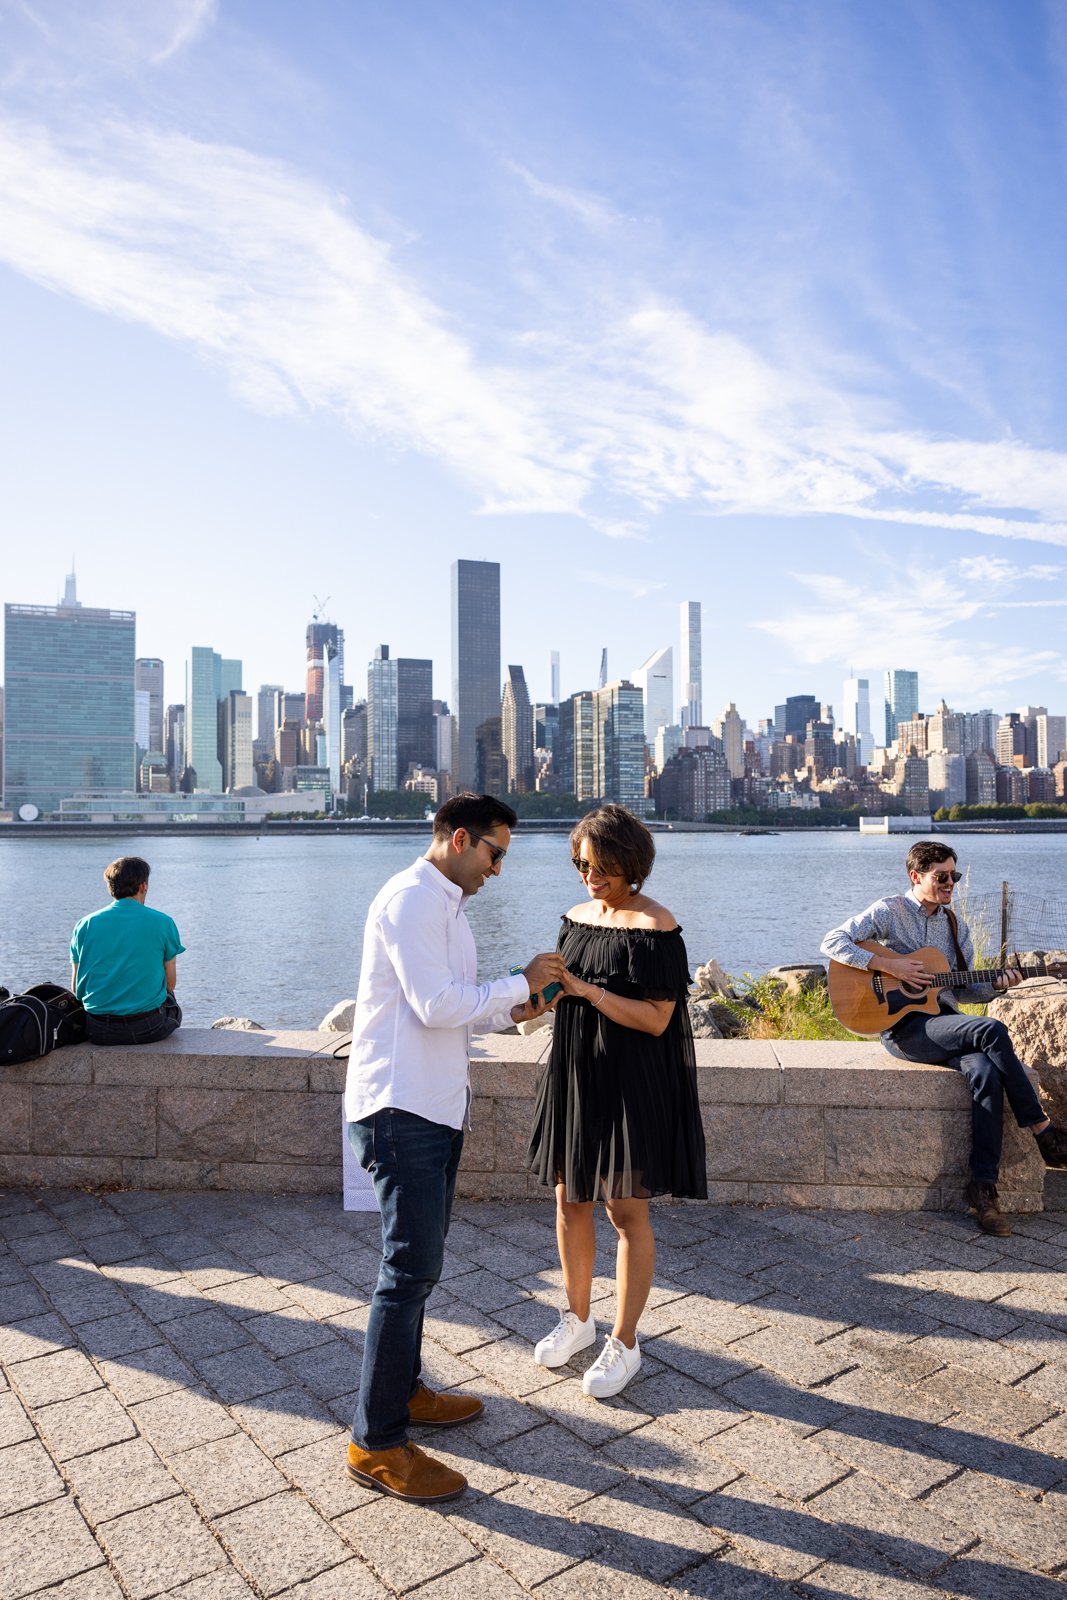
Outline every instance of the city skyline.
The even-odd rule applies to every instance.
[[[192,645],[212,642],[244,662],[248,684],[294,679],[276,644],[301,630],[324,593],[358,664],[382,641],[437,666],[436,695],[449,699],[448,551],[501,563],[504,659],[524,664],[531,698],[548,696],[548,650],[560,648],[563,694],[596,684],[600,649],[620,671],[677,642],[679,599],[702,603],[704,720],[735,699],[747,718],[803,682],[831,698],[850,667],[872,680],[902,662],[958,705],[1052,703],[1067,674],[1060,619],[1067,602],[1067,323],[1060,258],[1067,28],[1060,8],[998,0],[952,5],[782,7],[770,0],[504,8],[473,0],[446,7],[261,6],[252,0],[24,1],[4,17],[0,130],[0,325],[5,343],[5,601],[50,605],[74,551],[86,604],[138,611],[140,651],[165,659],[171,685]]]

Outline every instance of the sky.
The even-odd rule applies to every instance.
[[[844,675],[869,675],[876,700],[886,667],[918,669],[922,706],[1067,709],[1067,261],[1067,2],[1057,0],[404,0],[0,0],[0,599],[53,604],[74,559],[81,602],[137,611],[139,653],[165,658],[167,701],[180,701],[190,645],[243,659],[245,684],[303,685],[304,627],[317,605],[346,631],[346,675],[361,694],[374,647],[435,659],[435,693],[451,694],[449,572],[457,556],[502,563],[502,663],[523,663],[533,697],[548,696],[550,650],[560,651],[563,694],[594,686],[603,647],[614,678],[677,640],[680,600],[703,602],[705,717],[733,701],[752,724],[793,692],[840,705]]]

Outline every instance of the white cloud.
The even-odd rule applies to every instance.
[[[733,335],[709,328],[683,308],[618,286],[595,318],[572,330],[479,331],[454,325],[388,248],[352,217],[344,200],[284,164],[237,149],[113,121],[66,139],[11,121],[0,125],[0,259],[39,283],[190,345],[221,366],[250,404],[267,410],[324,409],[342,415],[354,430],[433,457],[473,486],[486,509],[581,513],[608,537],[641,537],[650,515],[674,503],[702,506],[714,514],[828,515],[1067,545],[1067,456],[1010,441],[945,441],[863,425],[861,402],[805,371],[770,362]],[[212,21],[211,0],[171,0],[154,56],[163,61]],[[522,173],[524,181],[554,203],[580,208],[593,202]],[[491,361],[479,354],[490,341],[501,354]],[[111,20],[133,14],[116,0]]]
[[[1067,655],[1052,649],[1036,649],[1018,626],[991,620],[998,612],[1067,605],[1066,600],[1002,601],[976,583],[962,583],[949,568],[914,566],[898,573],[884,562],[861,583],[832,573],[794,572],[793,581],[813,598],[813,604],[792,606],[785,616],[760,620],[753,625],[787,645],[799,661],[816,667],[855,661],[899,662],[919,671],[921,684],[936,685],[938,694],[970,704],[1002,700],[1014,684],[1043,673],[1062,676],[1067,668]]]
[[[540,178],[520,163],[508,159],[504,164],[537,199],[543,200],[573,216],[587,226],[600,230],[613,226],[623,219],[606,201],[590,193],[549,182]]]

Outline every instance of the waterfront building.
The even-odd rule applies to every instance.
[[[242,663],[238,660],[220,657],[211,647],[192,647],[186,668],[185,729],[185,766],[195,772],[195,787],[197,791],[217,793],[223,789],[223,765],[221,757],[220,705],[233,691],[242,691]]]
[[[433,664],[429,658],[401,658],[397,659],[397,765],[398,785],[403,783],[410,769],[415,766],[436,771],[436,752],[432,686]]]
[[[856,744],[856,754],[859,765],[866,767],[871,759],[874,747],[874,740],[871,722],[869,680],[852,674],[844,680],[841,728],[854,737]]]
[[[534,743],[537,750],[554,754],[560,723],[560,709],[557,703],[540,703],[533,706],[534,734]]]
[[[929,752],[942,751],[964,754],[967,734],[966,718],[964,714],[951,711],[943,698],[937,709],[927,720],[927,748]]]
[[[367,723],[367,758],[368,788],[378,790],[394,790],[398,788],[397,769],[397,662],[390,659],[388,645],[380,645],[368,666]]]
[[[364,770],[367,758],[367,703],[364,699],[342,713],[342,761],[345,766],[354,761],[358,763],[360,771]]]
[[[988,709],[983,709],[976,712],[964,713],[964,734],[963,753],[968,756],[979,751],[984,751],[993,756],[996,750],[996,736],[999,719],[996,713]]]
[[[73,576],[67,582],[63,603],[57,606],[5,604],[3,764],[3,801],[13,811],[28,803],[45,813],[55,810],[61,800],[84,788],[131,790],[136,783],[135,708],[135,613],[84,606],[77,601]]]
[[[134,716],[135,742],[138,752],[138,759],[151,749],[150,710],[151,697],[149,691],[135,688],[134,697]]]
[[[277,713],[278,705],[278,696],[284,692],[282,686],[274,684],[262,684],[258,689],[256,698],[257,710],[256,732],[254,744],[256,760],[268,760],[273,751],[275,734],[279,721]]]
[[[433,714],[435,766],[439,773],[451,773],[454,732],[454,720],[445,701],[435,700],[433,704]]]
[[[454,790],[479,789],[479,772],[484,774],[492,768],[500,742],[500,566],[496,561],[455,560],[451,569],[452,709],[454,732],[452,770]],[[491,747],[478,752],[480,738]]]
[[[703,821],[709,814],[730,809],[733,802],[733,788],[726,757],[721,751],[704,746],[695,748],[679,748],[667,761],[655,782],[654,791],[656,813],[665,819]]]
[[[322,719],[323,675],[325,670],[325,646],[330,645],[338,652],[340,681],[344,681],[344,633],[335,624],[322,620],[315,616],[307,625],[305,638],[307,666],[303,716],[307,723],[319,723]]]
[[[632,682],[641,689],[644,697],[645,741],[650,748],[654,746],[658,729],[672,724],[673,718],[674,690],[673,650],[668,646],[653,652],[632,675]],[[699,722],[699,714],[693,720]]]
[[[559,709],[559,730],[554,758],[559,784],[559,792],[566,794],[573,793],[580,802],[588,802],[595,797],[593,783],[593,691],[582,691],[561,702]]]
[[[998,766],[1005,767],[1013,766],[1021,768],[1029,764],[1027,760],[1027,730],[1018,712],[1010,712],[1000,718],[997,725],[995,756]]]
[[[808,723],[813,720],[820,720],[820,704],[815,696],[809,694],[789,696],[785,702],[775,707],[774,731],[779,742],[790,736],[800,740],[805,738]]]
[[[275,760],[279,768],[286,770],[294,769],[301,764],[302,748],[302,722],[294,719],[282,723],[275,731]]]
[[[809,775],[819,782],[828,777],[836,764],[835,728],[832,719],[820,718],[810,720],[806,727],[803,750],[804,766]]]
[[[165,714],[165,736],[164,751],[166,758],[168,772],[175,777],[180,773],[185,763],[184,753],[185,743],[185,706],[172,704],[167,706]]]
[[[504,793],[528,793],[534,789],[534,735],[533,714],[522,665],[508,665],[501,703],[501,732],[504,767]]]
[[[930,720],[924,713],[916,712],[912,717],[898,721],[896,728],[896,742],[899,755],[905,756],[911,753],[921,756],[925,756],[930,747],[929,740],[929,728]]]
[[[642,691],[628,680],[620,678],[594,691],[592,708],[593,778],[594,798],[619,803],[641,816],[648,814],[649,806],[645,793],[645,766],[644,707]]]
[[[551,703],[558,706],[560,702],[560,652],[553,649],[550,653],[550,695]]]
[[[896,739],[898,723],[915,718],[919,708],[918,672],[906,669],[886,670],[884,682],[885,742],[887,746]]]
[[[342,745],[342,721],[343,709],[341,675],[341,658],[338,649],[330,642],[324,646],[323,665],[323,710],[322,719],[324,752],[323,759],[330,772],[330,794],[336,797],[341,787]]]
[[[927,778],[931,811],[966,803],[967,793],[967,759],[961,752],[943,748],[930,750],[927,759]]]
[[[1039,712],[1035,719],[1036,746],[1035,757],[1038,768],[1053,768],[1067,749],[1067,718],[1060,715],[1050,715],[1046,712]]]
[[[700,601],[683,601],[680,605],[680,655],[679,660],[681,695],[680,722],[683,727],[702,723],[702,648],[701,605]],[[672,718],[666,718],[668,725]]]
[[[654,743],[653,752],[654,767],[657,772],[662,772],[667,763],[677,750],[682,747],[683,731],[680,724],[676,723],[660,727],[657,731]]]
[[[995,775],[996,789],[996,804],[1022,805],[1028,803],[1028,784],[1023,772],[1018,766],[997,766]]]
[[[981,748],[965,756],[965,803],[985,805],[995,803],[997,790],[996,779],[996,764],[993,757],[988,750]]]
[[[219,732],[219,750],[222,768],[222,789],[227,792],[251,786],[254,782],[252,723],[253,707],[252,697],[240,690],[232,690],[218,705]]]
[[[718,721],[712,725],[711,732],[718,741],[725,757],[731,779],[742,779],[745,774],[744,745],[744,723],[732,701],[726,708]]]
[[[135,658],[135,691],[147,693],[149,697],[148,718],[148,738],[144,749],[162,753],[165,747],[164,716],[164,661],[159,658]]]

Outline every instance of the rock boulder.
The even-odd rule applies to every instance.
[[[777,966],[769,970],[765,977],[782,985],[786,993],[794,994],[814,991],[827,988],[827,968],[818,962],[809,964],[789,964]]]
[[[989,1014],[1005,1022],[1017,1053],[1025,1064],[1035,1070],[1038,1077],[1042,1102],[1048,1115],[1059,1124],[1067,1126],[1067,987],[1053,980],[1041,978],[1027,981],[989,1003]]]
[[[265,1031],[262,1025],[251,1019],[247,1018],[230,1016],[217,1019],[210,1025],[212,1029],[225,1029],[241,1031]]]
[[[326,1031],[347,1032],[351,1031],[353,1025],[356,1002],[354,999],[340,1002],[331,1009],[318,1025],[318,1031]]]

